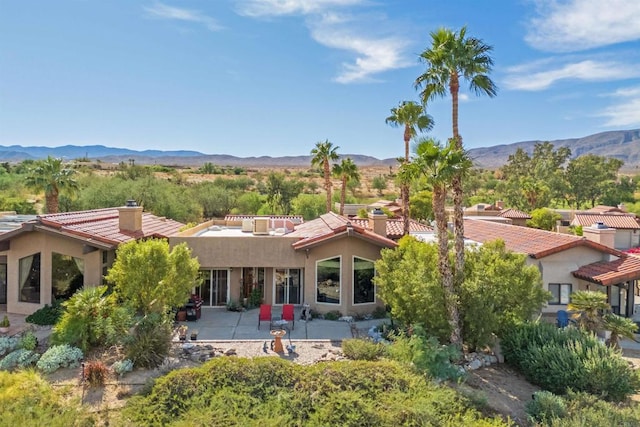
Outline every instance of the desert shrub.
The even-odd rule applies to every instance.
[[[621,427],[635,427],[640,425],[640,405],[633,403],[629,405],[620,405],[604,401],[598,397],[587,393],[576,393],[569,391],[565,400],[567,415],[563,418],[556,418],[550,421],[549,425],[555,427],[608,427],[612,426]]]
[[[19,343],[18,339],[14,337],[0,337],[0,357],[11,352],[17,348]]]
[[[0,370],[10,371],[16,369],[23,369],[33,365],[37,362],[39,358],[39,354],[33,352],[33,351],[22,348],[14,351],[5,356],[0,362]]]
[[[55,345],[49,348],[40,358],[37,363],[37,368],[47,374],[55,372],[57,369],[65,367],[78,367],[81,359],[83,358],[83,353],[81,349],[64,344],[62,345]]]
[[[30,315],[25,318],[27,322],[39,325],[55,325],[59,320],[63,312],[63,308],[59,302],[55,302],[51,305],[47,304]]]
[[[70,399],[54,388],[35,371],[22,371],[14,373],[0,372],[0,408],[2,408],[2,417],[0,417],[0,426],[45,426],[58,427],[79,426],[77,427],[95,425],[95,420],[80,405],[77,399]]]
[[[374,343],[373,341],[364,339],[348,339],[342,341],[342,349],[345,356],[350,359],[355,360],[366,360],[370,361],[377,360],[384,352],[384,346],[379,343]]]
[[[115,374],[116,374],[121,377],[128,372],[132,372],[134,366],[133,361],[129,359],[124,359],[126,360],[122,360],[114,362],[111,368]]]
[[[19,345],[22,348],[28,350],[33,351],[37,348],[38,342],[37,338],[33,332],[29,331],[28,331],[20,338]]]
[[[443,425],[506,426],[505,422],[498,418],[485,418],[451,388],[435,385],[409,367],[392,361],[372,362],[358,361],[346,362],[330,362],[308,366],[297,365],[277,358],[216,358],[197,368],[176,370],[158,379],[148,395],[131,397],[121,414],[123,423],[129,425],[241,425],[320,426],[329,425],[352,426]]]
[[[109,368],[101,361],[97,360],[95,361],[90,361],[85,363],[83,369],[83,380],[87,383],[92,387],[103,386],[109,374]]]
[[[418,326],[414,326],[411,336],[401,333],[391,336],[392,344],[387,347],[386,352],[390,358],[409,365],[413,366],[420,371],[427,374],[432,378],[439,379],[457,379],[463,375],[459,368],[451,362],[459,359],[461,355],[459,350],[451,345],[447,346],[439,344],[437,338],[427,336],[423,329]]]
[[[127,334],[131,325],[132,317],[130,311],[119,303],[115,294],[105,295],[107,290],[106,286],[84,288],[74,294],[70,299],[63,303],[65,310],[59,322],[54,326],[51,339],[53,344],[67,344],[78,347],[85,351],[91,348],[116,344],[122,341]]]
[[[567,415],[567,410],[565,402],[563,398],[547,391],[541,391],[534,393],[532,400],[525,405],[525,410],[528,416],[535,422],[544,423],[545,425],[549,425],[553,419],[562,418]]]
[[[633,370],[621,356],[620,352],[604,345],[592,334],[573,328],[560,329],[551,324],[543,322],[529,322],[514,325],[508,329],[502,338],[501,345],[506,360],[521,371],[528,380],[556,394],[566,394],[568,386],[575,390],[591,393],[607,400],[620,401],[640,389],[640,377],[638,371]]]
[[[158,313],[151,313],[139,320],[134,329],[133,334],[126,340],[126,348],[127,358],[131,360],[135,366],[146,367],[155,367],[161,364],[170,351],[172,331],[171,322],[169,318]]]
[[[371,314],[372,319],[383,319],[388,317],[388,313],[386,309],[383,307],[376,307]]]
[[[339,310],[334,310],[324,314],[323,317],[326,320],[330,320],[335,321],[339,319],[342,315]]]

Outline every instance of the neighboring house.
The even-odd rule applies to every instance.
[[[474,219],[466,219],[465,224],[465,237],[479,243],[483,243],[499,239],[504,241],[507,249],[514,252],[527,254],[527,264],[536,266],[540,270],[544,289],[552,293],[553,299],[542,311],[549,313],[566,310],[571,293],[578,290],[599,290],[605,292],[614,312],[630,318],[634,313],[635,296],[640,296],[638,284],[640,277],[640,259],[621,252],[613,248],[615,229],[584,227],[585,237],[557,233],[536,229],[518,227]]]
[[[293,217],[250,216],[228,217],[223,221],[215,220],[209,221],[170,237],[170,245],[186,242],[200,262],[203,283],[194,290],[203,300],[204,306],[225,306],[229,301],[240,302],[256,291],[264,303],[275,305],[308,303],[315,311],[322,313],[336,310],[345,315],[369,313],[382,304],[378,297],[373,281],[375,273],[374,262],[379,259],[381,248],[392,248],[397,245],[394,239],[401,237],[402,220],[388,219],[380,209],[369,213],[369,219],[352,219],[330,212],[308,222],[300,222]],[[412,221],[411,229],[427,231],[428,227]]]
[[[497,222],[526,227],[526,221],[531,219],[530,215],[522,211],[512,208],[505,208],[503,201],[497,201],[495,205],[484,203],[479,203],[465,209],[464,214],[465,217],[483,217],[483,219],[487,219],[491,218],[494,222]]]
[[[37,216],[32,220],[22,223],[20,227],[0,235],[0,271],[6,270],[7,282],[5,300],[8,313],[30,314],[56,298],[65,299],[82,286],[96,286],[103,283],[103,277],[113,262],[118,245],[129,241],[147,238],[165,238],[179,231],[184,224],[144,212],[130,200],[125,207],[42,215]]]
[[[33,220],[37,217],[34,215],[20,215],[13,211],[7,211],[3,212],[0,212],[0,234],[2,234],[16,229],[21,227],[22,223]],[[3,305],[7,303],[7,256],[3,254],[0,254],[0,305]]]
[[[615,229],[615,239],[612,247],[621,250],[625,250],[634,247],[640,246],[640,225],[635,215],[633,214],[621,212],[609,212],[597,213],[586,211],[588,212],[577,212],[570,224],[576,226],[588,227],[597,224],[601,224],[611,229]]]
[[[506,208],[508,209],[503,209],[499,212],[498,216],[502,218],[506,218],[511,220],[511,224],[513,225],[525,227],[527,226],[527,221],[531,219],[531,215],[530,215],[525,212],[512,208]]]

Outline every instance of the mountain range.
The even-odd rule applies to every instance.
[[[69,145],[58,147],[46,147],[13,145],[0,147],[0,161],[17,162],[28,159],[42,159],[48,156],[70,159],[88,158],[93,161],[98,160],[109,163],[117,163],[133,159],[139,164],[150,164],[159,163],[167,165],[200,166],[206,162],[218,165],[233,166],[292,167],[309,165],[311,157],[307,155],[276,157],[265,156],[257,157],[239,157],[228,155],[206,154],[195,151],[179,150],[166,151],[156,150],[148,150],[140,151],[96,145],[82,146]],[[549,141],[557,148],[565,146],[571,150],[572,158],[587,154],[618,158],[624,162],[623,170],[632,170],[640,167],[640,129],[630,130],[609,131],[583,137]],[[535,144],[543,141],[533,140],[480,148],[470,149],[469,153],[477,167],[492,169],[500,167],[506,163],[509,156],[520,148],[531,154]],[[370,156],[355,154],[345,154],[340,157],[351,157],[354,162],[360,166],[392,166],[397,164],[396,158],[380,159]],[[402,141],[398,141],[399,154],[402,150]]]

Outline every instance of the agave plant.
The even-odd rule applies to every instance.
[[[609,313],[603,317],[603,325],[605,329],[611,331],[611,335],[609,341],[609,345],[615,348],[619,348],[619,342],[620,338],[624,338],[635,339],[635,333],[639,326],[631,319],[616,315],[617,314]]]

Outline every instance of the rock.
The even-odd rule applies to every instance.
[[[237,352],[235,348],[231,348],[227,350],[224,353],[225,356],[233,356],[237,355]]]
[[[483,363],[478,359],[473,359],[468,365],[469,370],[476,370],[482,367],[483,365]]]

